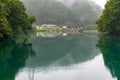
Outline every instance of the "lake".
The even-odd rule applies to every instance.
[[[6,41],[1,41],[0,46],[0,80],[120,80],[120,39],[117,37],[108,36],[110,37],[101,36],[97,36],[96,34],[85,34],[87,33],[72,35],[74,34],[68,35],[61,34],[59,35],[46,35],[40,34],[42,35],[35,35],[38,33],[32,33],[28,35],[30,36],[24,36],[20,35],[15,37],[15,39],[5,40]]]

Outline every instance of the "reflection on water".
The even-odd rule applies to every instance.
[[[28,71],[24,71],[19,74],[16,79],[17,80],[117,80],[112,78],[110,73],[107,71],[105,67],[102,59],[102,55],[98,55],[98,56],[94,58],[94,59],[83,63],[79,63],[75,65],[69,66],[56,67],[56,66],[49,67],[47,70],[43,68],[42,67],[42,71],[41,69],[37,69],[36,71],[30,70],[32,71],[29,71],[30,69]]]
[[[94,37],[88,37],[75,35],[73,36],[74,35],[70,35],[65,37],[60,36],[53,38],[43,38],[39,37],[32,41],[31,41],[33,45],[33,48],[36,52],[36,57],[33,59],[28,60],[28,62],[27,66],[30,67],[34,66],[35,67],[49,67],[50,65],[61,66],[65,66],[69,65],[68,66],[82,62],[84,62],[94,58],[95,56],[99,54],[98,52],[97,54],[98,51],[95,46],[97,42],[97,37],[93,36]]]
[[[0,80],[15,80],[15,77],[19,70],[25,66],[25,63],[28,57],[30,56],[34,56],[35,54],[35,53],[32,48],[32,44],[28,43],[27,42],[26,38],[23,42],[16,43],[14,40],[2,41],[0,44]]]
[[[117,77],[117,80],[120,80],[120,38],[118,37],[109,36],[107,37],[100,37],[99,43],[98,46],[99,47],[101,52],[102,52],[105,64],[109,69],[113,77]]]
[[[11,40],[2,41],[0,44],[0,80],[117,80],[116,77],[119,79],[119,66],[120,68],[119,57],[119,44],[120,40],[119,38],[105,37],[100,37],[99,41],[97,35],[75,35],[59,36],[61,35],[54,37],[37,37],[33,34],[29,34],[29,37],[26,38],[21,36],[20,38],[16,38]],[[111,73],[111,75],[109,71],[107,70],[110,69]],[[107,68],[105,66],[106,64]],[[96,46],[97,43],[97,48]],[[100,52],[99,50],[100,47]]]

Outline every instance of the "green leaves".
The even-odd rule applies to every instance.
[[[6,11],[5,4],[4,4],[0,2],[0,38],[7,37],[7,36],[11,36],[13,34],[11,26],[6,17],[8,16],[6,15],[8,15]]]
[[[35,21],[37,19],[33,16],[30,16],[32,17],[29,17],[29,21],[32,25]]]
[[[31,26],[32,28],[32,24],[35,20],[36,19],[32,20],[32,18],[30,21],[26,13],[25,12],[26,9],[25,8],[23,4],[23,3],[18,0],[0,0],[0,38],[2,38],[9,37],[13,35],[13,33],[20,31],[24,31],[30,28]]]
[[[119,35],[120,33],[120,28],[119,30],[120,26],[119,28],[120,24],[120,1],[118,0],[109,0],[105,6],[105,10],[104,10],[102,15],[100,19],[97,21],[99,31],[103,33],[108,33],[110,35]]]

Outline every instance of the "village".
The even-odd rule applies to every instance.
[[[82,27],[74,26],[58,26],[54,24],[44,24],[40,26],[36,26],[36,30],[39,31],[51,31],[49,32],[54,31],[62,31],[64,33],[74,33],[72,34],[77,33],[79,33],[83,31],[83,28]]]

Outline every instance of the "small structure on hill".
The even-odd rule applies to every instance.
[[[62,26],[63,29],[66,29],[68,27],[66,26]]]
[[[53,24],[44,24],[40,26],[42,27],[49,28],[53,27],[57,27],[57,25]]]

